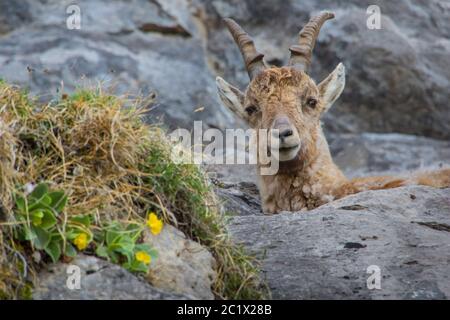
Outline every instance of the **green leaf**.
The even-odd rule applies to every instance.
[[[108,246],[113,245],[116,241],[117,243],[119,236],[120,238],[120,233],[114,230],[108,230],[106,233],[106,242]]]
[[[149,269],[149,265],[147,265],[139,261],[135,260],[131,261],[133,262],[128,262],[123,264],[122,266],[126,269],[133,272],[140,272],[147,273]]]
[[[33,228],[31,228],[27,225],[25,225],[23,231],[24,239],[28,241],[33,241],[37,236]]]
[[[40,201],[31,201],[30,203],[29,201],[28,210],[30,212],[36,210],[51,210],[51,207],[50,207],[44,203]]]
[[[51,197],[47,194],[45,195],[41,198],[39,202],[44,205],[46,206],[50,206],[50,205],[52,201]]]
[[[102,243],[105,242],[105,232],[102,230],[95,230],[93,231],[94,235],[94,241],[98,243]]]
[[[43,213],[42,221],[40,227],[47,230],[56,225],[57,221],[57,220],[53,212],[49,210],[44,210]]]
[[[74,240],[77,237],[82,233],[87,234],[88,236],[88,240],[91,241],[92,239],[92,234],[91,230],[83,225],[78,224],[74,224],[70,222],[67,226],[66,229],[65,237],[70,240]]]
[[[117,238],[116,238],[114,242],[107,247],[111,250],[112,250],[125,254],[132,253],[135,245],[131,238],[125,235],[122,235]]]
[[[50,206],[51,200],[51,198],[47,195],[46,195],[40,199],[36,201],[30,200],[32,202],[30,202],[28,210],[30,211],[38,209],[42,209],[49,210],[53,211],[54,209]],[[55,211],[55,214],[59,213]]]
[[[111,261],[112,262],[117,264],[119,261],[120,255],[112,251],[109,251],[108,254]]]
[[[30,217],[31,223],[35,226],[39,226],[42,224],[42,220],[44,216],[44,213],[40,210],[36,210],[30,213]]]
[[[79,216],[75,216],[71,217],[70,221],[78,223],[88,228],[89,228],[91,224],[91,220],[89,216],[90,215],[77,215]]]
[[[40,183],[35,187],[31,193],[30,192],[29,198],[33,198],[38,201],[40,201],[48,192],[48,185],[45,183]]]
[[[134,254],[132,250],[128,250],[121,249],[117,250],[120,253],[124,256],[125,256],[128,262],[129,262],[133,261],[134,257]]]
[[[64,254],[65,256],[73,258],[74,257],[77,255],[77,252],[75,248],[71,243],[67,242],[66,243],[65,250]]]
[[[61,249],[60,242],[58,241],[51,241],[45,249],[45,251],[51,258],[53,262],[54,263],[55,263],[60,259],[61,255]]]
[[[22,241],[30,241],[31,239],[36,237],[36,236],[31,230],[28,225],[24,224],[26,225],[18,225],[18,226],[14,228],[14,236],[17,240]],[[20,221],[23,219],[17,219]]]
[[[140,236],[142,232],[142,227],[139,225],[134,223],[127,225],[126,231],[127,231],[130,238],[135,242],[137,241]]]
[[[17,207],[21,213],[25,214],[26,212],[26,205],[25,198],[21,196],[17,196],[16,200],[15,201]]]
[[[64,208],[67,203],[68,199],[64,192],[62,191],[53,191],[55,192],[51,192],[47,195],[50,197],[51,201],[51,203],[49,205],[58,213],[60,213]]]
[[[36,249],[41,250],[45,249],[48,245],[50,242],[51,237],[49,232],[41,228],[37,227],[32,227],[33,230],[36,236],[36,238],[32,239],[33,245],[34,245]]]
[[[108,258],[109,254],[108,256],[108,251],[107,247],[106,247],[102,245],[101,245],[97,247],[96,251],[96,255],[103,258]]]

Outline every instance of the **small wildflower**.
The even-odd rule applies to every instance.
[[[147,253],[144,251],[137,251],[135,255],[136,260],[145,264],[146,265],[150,264],[151,260],[151,256]]]
[[[147,222],[147,224],[152,234],[157,235],[161,232],[163,225],[163,223],[154,212],[151,212],[149,215]]]
[[[80,251],[85,249],[87,247],[88,243],[88,238],[87,234],[83,233],[81,233],[75,238],[73,242]]]

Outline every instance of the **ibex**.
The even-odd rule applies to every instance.
[[[247,33],[232,19],[224,20],[240,50],[250,79],[250,83],[244,93],[218,76],[216,80],[219,95],[224,105],[238,116],[246,121],[251,128],[258,129],[277,130],[279,139],[279,172],[274,175],[261,175],[261,164],[258,163],[259,185],[264,212],[269,214],[284,211],[295,211],[311,209],[333,200],[366,190],[387,189],[412,184],[417,184],[438,187],[450,187],[450,169],[444,169],[403,177],[384,176],[348,179],[332,160],[328,145],[321,127],[321,115],[327,112],[343,91],[345,84],[345,69],[342,63],[317,86],[307,73],[311,62],[312,52],[320,29],[326,20],[334,18],[334,13],[323,12],[310,19],[299,33],[298,43],[290,47],[291,54],[289,64],[283,67],[269,67],[265,62],[262,54],[257,51],[253,41]]]

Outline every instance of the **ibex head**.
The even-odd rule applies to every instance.
[[[333,72],[318,85],[307,74],[314,46],[321,27],[325,21],[334,17],[333,13],[323,12],[309,21],[299,33],[298,43],[290,47],[291,55],[288,66],[282,67],[268,67],[264,61],[263,55],[256,50],[254,43],[247,33],[232,19],[225,19],[226,24],[241,52],[251,81],[244,93],[221,78],[216,79],[219,95],[224,104],[233,112],[248,123],[253,129],[278,129],[279,137],[279,160],[288,162],[311,154],[316,147],[320,133],[320,116],[328,110],[341,93],[345,85],[345,70],[343,65],[339,64]]]

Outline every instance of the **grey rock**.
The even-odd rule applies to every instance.
[[[262,214],[261,203],[257,185],[251,182],[229,183],[225,183],[221,181],[217,181],[215,190],[220,200],[222,210],[225,214],[238,215],[247,215]]]
[[[32,18],[28,6],[23,2],[16,3],[14,6],[3,1],[0,4],[0,35],[7,33],[14,29],[18,28],[24,24],[31,22]]]
[[[2,2],[0,22],[5,34],[0,36],[0,77],[10,82],[20,85],[47,101],[64,91],[70,93],[80,86],[94,86],[100,81],[116,93],[143,94],[157,93],[157,101],[152,107],[153,113],[149,121],[163,121],[171,128],[179,127],[192,128],[194,120],[202,120],[205,127],[211,126],[219,128],[231,127],[233,120],[229,112],[219,106],[215,90],[214,79],[205,60],[202,41],[186,1],[167,1],[123,0],[111,2],[106,0],[84,1],[78,2],[81,12],[81,30],[68,30],[65,22],[69,16],[65,10],[73,1],[42,1],[26,0],[21,2]],[[20,12],[31,12],[23,20]],[[8,12],[17,12],[17,15],[7,15]],[[203,112],[194,112],[202,107]],[[2,24],[3,17],[8,20]],[[22,11],[22,5],[28,10]]]
[[[129,300],[194,299],[191,296],[167,292],[156,288],[117,265],[112,264],[104,260],[92,256],[88,256],[80,254],[69,264],[59,263],[48,266],[48,269],[39,273],[36,286],[33,291],[33,299],[38,300]],[[69,266],[76,266],[80,268],[80,289],[70,289],[67,285],[70,276],[74,273],[70,271]]]
[[[388,190],[363,192],[328,204],[311,211],[299,213],[284,213],[272,216],[255,215],[234,217],[231,222],[229,228],[234,238],[252,252],[263,259],[262,269],[275,299],[450,299],[450,189],[437,189],[419,186],[412,186]],[[367,280],[371,274],[367,273],[368,266],[376,266],[380,268],[381,289],[368,289]]]
[[[384,134],[364,133],[362,134],[329,134],[328,139],[330,148],[333,158],[336,163],[345,173],[349,177],[354,177],[378,174],[404,174],[416,170],[436,168],[450,165],[450,141],[437,140],[433,139],[402,134]]]
[[[166,224],[159,235],[153,235],[147,230],[145,234],[145,242],[150,244],[158,253],[158,257],[150,265],[149,272],[147,278],[150,283],[156,287],[170,292],[174,292],[191,296],[197,299],[214,299],[211,287],[216,277],[216,261],[209,251],[198,243],[188,239],[183,233],[174,227]]]

